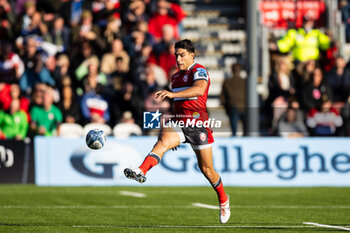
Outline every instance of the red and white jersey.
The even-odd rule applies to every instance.
[[[194,63],[189,67],[187,71],[179,71],[174,74],[171,79],[171,88],[173,92],[178,92],[189,88],[193,86],[194,82],[198,80],[206,80],[208,83],[205,93],[202,96],[189,98],[174,98],[174,113],[177,117],[178,120],[188,118],[187,116],[191,116],[198,120],[208,120],[208,114],[206,110],[206,103],[208,95],[208,92],[210,84],[210,79],[207,71],[201,64]],[[183,117],[178,117],[181,115]]]

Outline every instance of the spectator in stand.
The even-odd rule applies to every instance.
[[[131,59],[130,63],[130,67],[132,67],[132,69],[130,69],[130,75],[131,81],[135,84],[139,85],[141,81],[145,79],[145,68],[147,63],[149,63],[149,59],[151,58],[152,50],[152,46],[146,43],[141,46],[141,50],[134,55]]]
[[[145,21],[148,22],[149,18],[148,14],[146,12],[146,6],[144,1],[140,0],[136,0],[132,1],[129,1],[129,4],[123,18],[123,26],[127,29],[127,33],[131,33],[134,28],[136,27],[137,23],[141,21]]]
[[[78,100],[74,93],[72,86],[68,84],[67,86],[67,84],[62,87],[61,92],[61,99],[58,106],[62,113],[63,117],[63,122],[66,123],[78,123],[78,125],[81,121],[81,111]]]
[[[278,128],[277,130],[279,135],[283,137],[294,138],[303,137],[308,136],[308,132],[306,127],[302,118],[298,118],[298,110],[290,106],[285,113],[282,114],[280,119],[279,120],[278,124]]]
[[[162,29],[162,40],[154,46],[154,53],[156,61],[156,64],[162,68],[166,73],[168,75],[169,72],[172,67],[176,66],[176,62],[174,45],[175,45],[174,31],[174,27],[171,25],[164,25]]]
[[[24,111],[20,109],[20,100],[18,99],[13,99],[11,102],[10,107],[8,111],[0,110],[0,139],[12,139],[21,140],[25,138],[27,134],[28,126],[28,120],[27,115]]]
[[[75,0],[65,1],[63,0],[63,4],[61,6],[60,10],[59,15],[63,16],[66,26],[73,27],[77,26],[79,24],[83,10],[87,10],[91,11],[92,7],[91,5],[91,1],[87,0]]]
[[[296,94],[295,82],[291,71],[293,66],[289,61],[287,57],[279,57],[276,61],[275,66],[270,77],[269,82],[269,96],[267,102],[268,106],[272,106],[273,110],[272,128],[275,130],[276,129],[278,120],[281,116],[287,109],[288,105],[288,99]]]
[[[117,57],[116,62],[116,70],[112,73],[109,76],[108,74],[109,79],[108,83],[112,88],[115,92],[117,92],[121,91],[123,83],[127,80],[128,76],[128,73],[124,71],[123,66],[124,63],[122,58],[121,57]]]
[[[33,108],[35,106],[39,106],[39,107],[43,105],[44,92],[46,91],[47,87],[48,86],[44,83],[37,83],[34,88],[34,91],[32,92],[31,99],[30,103],[29,110]]]
[[[77,78],[80,80],[84,80],[86,77],[91,76],[95,77],[98,83],[104,85],[108,84],[107,83],[107,78],[105,74],[101,72],[99,72],[99,66],[100,68],[99,61],[99,60],[97,56],[93,56],[89,58],[86,63],[83,63],[76,71]]]
[[[301,91],[302,91],[302,107],[304,111],[309,112],[312,108],[316,108],[320,109],[322,104],[325,100],[321,98],[327,98],[327,100],[331,101],[332,97],[332,91],[329,85],[325,79],[324,80],[324,75],[321,69],[320,68],[316,68],[313,74],[312,80],[303,87]]]
[[[16,34],[24,37],[26,36],[35,35],[40,36],[47,40],[48,36],[48,29],[46,25],[43,21],[41,12],[37,11],[35,3],[27,0],[26,5],[26,14],[17,21],[15,21],[19,23],[15,24],[16,30]],[[19,28],[17,27],[22,26]]]
[[[102,51],[104,51],[106,47],[106,43],[100,35],[100,31],[98,26],[94,24],[93,23],[93,16],[91,12],[87,10],[82,11],[81,19],[81,23],[78,25],[72,28],[71,36],[72,34],[71,43],[72,46],[76,46],[84,41],[88,41],[95,47],[96,51],[104,52]]]
[[[55,80],[56,86],[59,90],[61,90],[63,86],[63,82],[62,81],[63,77],[68,76],[70,76],[70,62],[68,56],[65,54],[60,54],[58,58],[56,64],[56,65],[53,76]]]
[[[125,45],[125,49],[130,57],[132,57],[136,54],[140,52],[143,46],[143,44],[151,44],[146,40],[146,36],[145,33],[137,30],[135,30],[130,34],[123,38],[123,44]]]
[[[10,40],[14,39],[14,32],[11,26],[12,25],[14,21],[14,17],[11,11],[11,6],[8,2],[7,0],[0,0],[0,40]]]
[[[20,102],[20,109],[24,111],[28,116],[29,118],[29,106],[30,102],[28,98],[24,96],[21,95],[21,93],[20,88],[18,84],[11,84],[10,88],[10,92],[11,100],[19,100]]]
[[[343,126],[343,120],[336,109],[332,107],[332,103],[328,100],[327,96],[324,96],[321,105],[315,108],[311,108],[307,116],[306,122],[308,127],[309,127],[311,132],[311,136],[337,136],[338,131],[336,130]]]
[[[113,115],[116,121],[119,122],[121,118],[123,112],[127,111],[131,111],[136,123],[141,126],[142,126],[142,119],[143,115],[142,111],[143,105],[143,100],[139,95],[137,91],[137,87],[134,85],[129,81],[125,81],[123,84],[122,90],[117,92],[114,98],[112,102],[111,100],[112,106]]]
[[[237,125],[240,120],[243,124],[243,129],[245,134],[246,132],[246,90],[246,82],[245,78],[241,75],[242,67],[240,63],[236,63],[232,65],[232,77],[228,79],[224,80],[222,87],[222,91],[220,95],[220,99],[221,103],[224,107],[229,118],[231,128],[232,136],[237,136]]]
[[[51,76],[54,80],[55,81],[55,72],[57,63],[57,60],[55,56],[51,55],[47,55],[45,56],[44,57],[44,62],[45,66],[50,73]],[[56,81],[55,83],[55,87],[56,85]]]
[[[310,82],[311,82],[313,74],[317,66],[318,66],[316,61],[314,60],[309,60],[306,62],[302,64],[304,65],[298,65],[293,71],[293,76],[295,77],[296,91],[297,96],[300,103],[302,101],[302,97],[301,96],[302,92],[301,91],[306,84]]]
[[[159,86],[156,79],[156,75],[152,65],[146,65],[145,70],[145,78],[141,83],[141,87],[140,85],[141,90],[140,90],[142,99],[146,99],[150,94],[150,93],[155,92],[155,90],[159,89]]]
[[[120,19],[120,1],[118,0],[98,0],[92,2],[92,11],[94,15],[95,21],[98,26],[102,28],[105,28],[107,24],[109,18],[111,17],[115,19]]]
[[[12,83],[18,83],[18,82],[24,71],[24,65],[21,59],[17,54],[12,51],[12,47],[10,42],[8,41],[1,41],[0,39],[0,82],[3,82],[11,84]]]
[[[21,14],[16,17],[16,22],[18,22],[14,25],[15,29],[15,32],[16,36],[21,35],[25,35],[28,33],[27,32],[31,31],[32,18],[36,12],[36,2],[34,1],[29,1],[29,0],[25,2],[24,6],[25,12]]]
[[[98,75],[90,73],[84,78],[84,89],[85,91],[82,97],[80,102],[84,124],[89,123],[108,123],[110,120],[109,104],[106,98],[103,96],[104,90],[103,86],[98,82]]]
[[[94,49],[89,41],[83,41],[77,48],[70,57],[72,76],[73,85],[77,90],[78,88],[78,95],[82,94],[82,90],[83,86],[82,81],[83,76],[88,72],[86,72],[87,68],[87,64],[89,60],[89,58],[95,55]],[[78,67],[79,69],[82,65],[85,66],[85,73],[82,74],[78,73]]]
[[[335,66],[331,71],[326,74],[326,79],[332,90],[333,96],[333,102],[336,106],[334,107],[339,108],[343,107],[349,96],[350,90],[350,71],[346,69],[345,70],[346,64],[346,63],[343,57],[342,56],[338,56],[335,61]]]
[[[283,38],[277,41],[277,44],[272,43],[269,47],[273,50],[277,50],[282,53],[292,52],[293,58],[296,65],[299,65],[299,63],[303,63],[309,60],[318,60],[320,57],[320,50],[326,51],[330,45],[330,40],[327,35],[323,33],[318,29],[314,29],[314,23],[313,19],[306,15],[305,15],[303,19],[303,27],[296,29],[289,29]]]
[[[62,16],[58,15],[56,15],[54,20],[53,22],[53,26],[49,32],[48,36],[46,37],[46,41],[51,43],[57,46],[61,52],[66,52],[69,47],[70,32],[69,28],[64,25],[64,20]]]
[[[25,67],[25,71],[22,76],[19,82],[22,92],[23,90],[26,94],[30,94],[35,84],[43,82],[54,86],[55,84],[54,80],[51,76],[49,71],[44,65],[43,60],[41,54],[37,50],[37,43],[35,37],[29,37],[26,42],[26,52],[23,58],[23,60]]]
[[[114,41],[115,40],[123,37],[123,33],[121,30],[121,21],[120,19],[116,19],[112,16],[110,17],[109,17],[105,30],[103,34],[103,38],[107,45],[106,44],[107,49],[111,48]]]
[[[141,21],[139,21],[136,25],[136,27],[132,30],[137,31],[139,31],[144,33],[145,37],[145,41],[153,46],[155,45],[155,41],[153,35],[149,33],[148,26],[148,22],[143,20]]]
[[[177,40],[180,36],[178,28],[178,26],[182,20],[185,16],[185,12],[182,10],[181,6],[174,3],[168,2],[165,0],[159,0],[157,4],[157,10],[151,17],[149,21],[149,31],[154,37],[156,42],[159,42],[162,38],[162,29],[164,25],[168,24],[172,25],[175,29],[175,37]]]
[[[124,72],[128,72],[129,70],[129,65],[130,59],[127,53],[124,49],[123,44],[121,39],[118,38],[113,41],[110,54],[109,52],[103,55],[101,65],[101,71],[106,74],[109,75],[114,72],[116,71],[117,67],[117,58],[121,58],[119,59],[118,59],[121,63],[121,67],[120,67],[119,71]]]
[[[154,47],[154,51],[156,54],[160,54],[163,52],[168,50],[169,45],[173,45],[175,40],[175,29],[172,25],[168,24],[165,24],[162,28],[162,35],[161,40],[157,43],[156,43]]]
[[[54,91],[52,87],[46,85],[43,90],[42,97],[42,106],[33,106],[30,111],[31,119],[30,130],[36,135],[54,136],[57,135],[57,131],[62,120],[62,114],[59,108],[53,104],[54,98]]]

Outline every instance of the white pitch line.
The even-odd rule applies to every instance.
[[[253,229],[280,229],[282,228],[287,229],[291,229],[296,228],[294,229],[311,228],[316,228],[312,226],[297,226],[293,225],[287,226],[281,225],[283,226],[276,226],[278,225],[273,226],[265,225],[267,226],[262,226],[256,225],[258,226],[250,225],[224,225],[226,226],[220,225],[196,226],[192,225],[193,226],[176,225],[170,226],[172,225],[161,225],[155,226],[157,225],[151,226],[134,226],[128,225],[130,226],[116,225],[74,225],[71,227],[78,228],[232,228]]]
[[[279,225],[272,226],[266,225],[267,226],[262,226],[256,225],[258,226],[246,225],[239,225],[235,226],[229,225],[222,226],[224,225],[208,226],[183,226],[179,225],[173,226],[165,226],[167,225],[159,226],[138,226],[108,225],[74,225],[71,227],[78,228],[227,228],[256,229],[301,229],[310,228],[308,229],[317,228],[314,226],[295,226],[291,225],[289,226],[277,226]]]
[[[162,205],[144,205],[138,206],[122,205],[104,206],[98,205],[100,206],[94,205],[38,205],[34,206],[26,205],[0,205],[0,209],[45,209],[55,208],[60,209],[84,209],[84,208],[88,209],[109,208],[113,209],[122,208],[120,209],[127,208],[175,208],[180,209],[195,208],[199,207],[206,208],[215,209],[219,209],[218,206],[202,204],[203,203],[193,203],[192,206],[185,205],[181,206],[177,206],[169,205],[166,206]],[[350,206],[257,206],[231,205],[231,209],[350,209]],[[349,225],[345,227],[350,227]]]
[[[154,206],[156,205],[150,206],[133,206],[125,205],[105,206],[92,206],[94,205],[86,206],[74,206],[68,205],[62,206],[64,205],[60,206],[0,206],[0,209],[101,209],[99,208],[108,209],[131,209],[135,208],[140,209],[140,208],[145,209],[151,209],[160,208],[164,208],[164,206]],[[192,208],[188,206],[180,206],[182,207],[177,207],[180,208]],[[170,208],[174,208],[176,207],[170,206],[167,207]]]
[[[213,209],[220,209],[219,206],[210,205],[199,203],[192,203],[193,206],[204,208]]]
[[[328,228],[339,229],[347,231],[350,231],[350,228],[338,226],[335,226],[322,224],[310,222],[303,222],[303,224],[316,226],[321,227]]]
[[[126,191],[120,191],[119,193],[122,195],[126,196],[130,196],[135,197],[142,198],[146,196],[145,194],[141,193]]]

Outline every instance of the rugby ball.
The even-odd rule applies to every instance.
[[[87,146],[92,149],[97,150],[95,149],[100,149],[104,146],[106,141],[106,137],[103,130],[97,129],[91,129],[87,134],[85,139],[86,141]]]

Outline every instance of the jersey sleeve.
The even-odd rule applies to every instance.
[[[193,77],[193,81],[201,80],[205,80],[208,81],[208,74],[206,70],[207,69],[201,68],[196,68],[196,72],[195,70]]]

